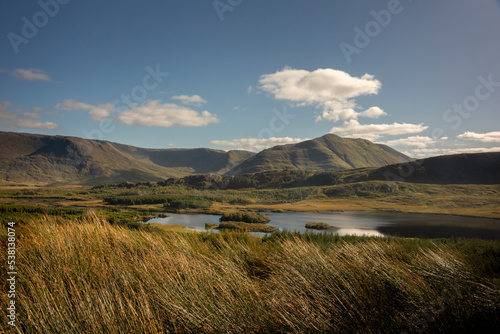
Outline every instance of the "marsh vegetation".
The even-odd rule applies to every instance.
[[[368,333],[409,331],[417,332],[424,328],[449,332],[468,330],[484,332],[499,325],[500,241],[452,239],[432,240],[355,237],[342,237],[326,234],[277,233],[265,239],[234,232],[210,234],[167,232],[158,229],[138,230],[111,224],[96,216],[88,216],[77,222],[58,216],[42,216],[19,224],[18,295],[19,330],[24,333],[88,332],[101,333],[134,332],[146,333],[173,332],[177,333],[242,332],[280,333],[291,332],[363,332]],[[3,305],[8,301],[3,293],[0,298]]]

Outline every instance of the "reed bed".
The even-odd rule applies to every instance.
[[[59,217],[43,217],[18,226],[17,293],[18,318],[16,331],[22,333],[286,333],[330,332],[341,333],[422,332],[428,330],[455,331],[461,329],[485,330],[500,323],[498,280],[500,276],[493,258],[486,267],[477,251],[472,262],[468,255],[475,246],[466,242],[425,241],[402,239],[308,236],[283,233],[270,238],[258,238],[235,232],[215,234],[133,230],[110,224],[94,216],[75,223]],[[499,243],[490,241],[486,247],[497,253],[500,248]],[[1,330],[9,333],[12,329],[3,321]],[[1,305],[7,305],[7,295],[1,294]],[[7,311],[2,307],[3,319]]]

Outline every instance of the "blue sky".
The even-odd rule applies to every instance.
[[[422,157],[462,152],[500,151],[500,0],[305,1],[289,0],[128,1],[41,0],[37,1],[3,1],[0,5],[0,130],[101,139],[138,146],[155,148],[184,147],[201,147],[260,150],[266,147],[318,137],[330,132],[349,137],[358,137],[389,145],[415,157]]]

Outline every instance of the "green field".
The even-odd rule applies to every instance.
[[[246,188],[242,189],[198,189],[180,185],[161,186],[155,183],[113,185],[93,187],[0,187],[0,203],[11,203],[30,206],[82,207],[95,210],[104,209],[123,211],[137,210],[151,212],[199,212],[220,214],[233,211],[261,211],[265,210],[290,211],[377,211],[448,214],[479,217],[500,218],[500,185],[446,185],[397,182],[369,181],[329,186],[321,186],[269,189]],[[50,198],[53,202],[32,202]]]

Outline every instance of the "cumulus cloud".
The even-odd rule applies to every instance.
[[[333,127],[330,132],[339,135],[343,135],[347,137],[362,138],[370,140],[374,140],[386,135],[396,135],[420,133],[427,129],[429,127],[422,124],[399,123],[385,124],[370,124],[362,125],[356,120],[350,120],[345,122],[341,127]]]
[[[187,126],[197,127],[219,122],[217,115],[209,113],[208,111],[198,112],[190,108],[172,103],[162,103],[158,100],[146,101],[140,105],[135,105],[130,109],[125,111],[117,112],[113,119],[123,124],[139,126],[158,127]],[[67,111],[82,110],[87,110],[93,120],[100,121],[108,117],[115,111],[113,104],[109,103],[97,105],[94,105],[70,99],[68,99],[56,105],[56,108]]]
[[[41,129],[45,129],[50,130],[57,129],[59,128],[59,124],[52,122],[42,122],[31,119],[26,119],[22,118],[15,121],[15,128],[22,128]]]
[[[152,100],[129,110],[118,113],[118,121],[124,124],[140,126],[157,127],[188,126],[197,127],[219,122],[217,115],[209,113],[208,111],[198,112],[189,108],[170,103],[161,103],[157,100]]]
[[[172,99],[179,100],[182,104],[187,105],[193,105],[200,106],[203,104],[207,103],[207,101],[202,98],[198,95],[191,95],[193,96],[185,95],[176,95],[178,96],[173,96]]]
[[[1,68],[0,72],[5,72],[10,74],[13,76],[22,80],[35,81],[39,81],[52,82],[52,80],[48,74],[43,70],[34,68],[30,68],[28,69],[16,69],[11,71],[2,69]]]
[[[40,108],[34,108],[30,111],[27,111],[21,114],[10,111],[7,111],[12,107],[12,103],[7,101],[0,103],[0,126],[5,128],[14,129],[22,128],[39,129],[46,129],[50,130],[59,128],[59,124],[52,122],[43,122],[35,120],[43,117],[36,112],[44,109]],[[22,111],[24,109],[19,109]]]
[[[471,132],[466,132],[457,136],[457,138],[477,141],[493,143],[494,142],[500,142],[500,131],[496,131],[498,132],[479,133]]]
[[[337,121],[341,119],[355,119],[358,117],[378,117],[385,114],[379,107],[373,107],[369,109],[364,113],[357,112],[358,107],[355,102],[354,98],[365,95],[378,94],[381,87],[380,81],[376,80],[373,75],[367,74],[360,77],[354,77],[345,72],[329,68],[312,71],[292,69],[287,67],[282,70],[275,73],[262,75],[259,80],[259,84],[258,88],[273,95],[275,99],[291,101],[298,106],[312,105],[322,110],[322,114],[316,119],[319,120],[323,119]]]
[[[411,136],[411,137],[400,139],[388,141],[383,143],[389,146],[406,146],[420,148],[425,148],[432,144],[436,143],[436,141],[429,137],[425,136]]]
[[[209,142],[210,145],[233,147],[249,150],[256,151],[262,150],[273,146],[289,144],[293,144],[304,141],[309,139],[294,138],[288,137],[272,137],[270,138],[261,139],[259,138],[245,138],[229,140],[214,140]]]
[[[359,112],[359,116],[370,118],[379,118],[379,117],[387,115],[382,109],[376,106],[374,106],[360,113]]]
[[[496,152],[500,152],[500,147],[494,147],[490,148],[457,148],[428,148],[416,149],[412,150],[412,156],[419,158],[423,158],[431,156],[444,155],[458,154],[465,153],[481,153]]]
[[[67,99],[62,102],[56,105],[56,108],[61,109],[66,111],[83,110],[87,110],[92,119],[96,121],[101,121],[108,117],[112,113],[114,109],[113,105],[110,103],[98,105],[95,106],[87,103],[85,103],[70,99]]]

